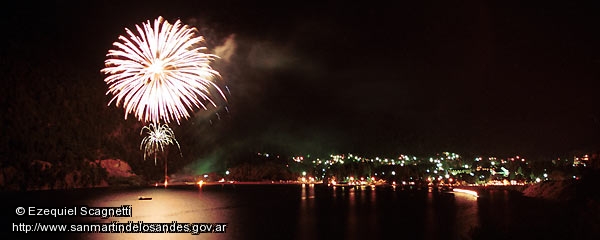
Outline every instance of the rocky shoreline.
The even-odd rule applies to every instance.
[[[575,181],[566,180],[562,181],[549,181],[533,184],[526,188],[522,191],[523,195],[527,197],[538,198],[555,201],[570,201],[576,199],[576,194],[577,182]]]
[[[599,188],[600,178],[598,174],[592,174],[580,180],[570,179],[572,180],[548,181],[531,185],[522,191],[523,196],[540,199],[557,203],[562,206],[569,208],[577,218],[576,220],[584,224],[586,228],[592,229],[592,233],[596,236],[600,236],[600,192]]]
[[[127,162],[117,159],[104,159],[102,160],[88,161],[82,166],[68,168],[64,166],[56,165],[43,161],[35,161],[26,167],[21,167],[21,171],[16,167],[12,166],[0,168],[0,190],[5,191],[31,191],[42,190],[65,189],[90,188],[97,187],[122,186],[140,186],[146,184],[144,178],[133,173],[130,166]],[[30,176],[36,176],[32,179]]]
[[[598,187],[600,184],[600,173],[596,172],[591,172],[580,179],[571,179],[550,181],[546,181],[531,185],[524,189],[522,192],[524,196],[528,197],[544,199],[552,201],[565,202],[582,202],[591,201],[600,202],[600,191]]]

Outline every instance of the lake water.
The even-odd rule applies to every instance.
[[[4,203],[2,224],[3,232],[12,232],[19,223],[34,224],[38,222],[45,224],[52,223],[109,223],[114,220],[123,223],[131,222],[158,223],[227,223],[226,233],[203,233],[196,235],[185,233],[148,233],[144,234],[122,233],[43,233],[45,237],[76,239],[587,239],[594,239],[585,221],[579,218],[579,208],[564,204],[552,203],[524,197],[518,193],[504,190],[479,190],[480,198],[461,193],[444,193],[435,191],[386,187],[330,187],[322,185],[291,185],[279,184],[257,185],[236,185],[193,186],[132,188],[104,188],[61,191],[40,191],[20,193],[2,193]],[[82,205],[93,207],[117,207],[123,205],[132,205],[132,217],[120,217],[105,219],[97,217],[49,217],[17,216],[16,207],[56,208],[68,208]],[[19,238],[36,234],[19,232]],[[139,196],[151,197],[153,200],[139,200]]]

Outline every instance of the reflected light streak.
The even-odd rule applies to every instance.
[[[467,194],[471,195],[475,197],[478,197],[478,193],[475,191],[463,189],[455,188],[454,187],[453,192],[458,192]]]

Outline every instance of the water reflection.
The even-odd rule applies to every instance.
[[[509,191],[492,189],[485,191],[483,196],[479,200],[480,210],[480,222],[481,226],[485,226],[487,230],[499,233],[503,233],[508,231],[511,225],[519,221],[518,216],[514,216],[513,210],[518,206],[515,201],[510,199],[511,194]]]
[[[301,184],[302,188],[301,189],[301,199],[304,200],[311,199],[315,197],[314,189],[315,185],[313,184]]]
[[[454,193],[456,212],[454,229],[456,229],[458,236],[462,239],[470,239],[472,232],[479,228],[480,225],[479,220],[479,208],[478,197],[468,194],[457,192]]]
[[[41,206],[42,204],[60,207],[82,204],[98,207],[112,207],[124,205],[132,205],[133,217],[104,219],[94,218],[66,219],[65,222],[76,223],[86,222],[91,223],[118,221],[169,223],[176,221],[180,223],[229,223],[225,234],[203,234],[196,236],[189,234],[82,234],[66,236],[75,239],[182,239],[319,239],[327,237],[338,239],[470,239],[474,232],[485,238],[488,234],[505,233],[515,229],[529,231],[528,225],[520,226],[515,223],[526,224],[522,219],[543,218],[546,209],[535,209],[536,204],[513,196],[507,191],[483,192],[478,199],[470,195],[421,189],[406,189],[381,186],[340,186],[332,187],[321,185],[243,185],[205,186],[201,189],[190,187],[176,188],[96,189],[66,194],[56,191],[43,192],[18,196],[5,196],[15,205]],[[139,196],[153,197],[151,201],[139,201]],[[17,221],[34,221],[29,218],[21,218]],[[14,215],[14,207],[9,214]]]
[[[125,205],[132,205],[133,216],[129,218],[89,219],[79,219],[83,222],[106,222],[119,221],[119,223],[125,223],[131,221],[134,223],[140,222],[147,223],[172,223],[175,221],[178,223],[229,223],[234,215],[235,207],[235,203],[230,202],[226,199],[214,194],[207,194],[203,191],[191,189],[161,188],[151,188],[149,189],[140,189],[137,191],[121,191],[111,194],[101,195],[94,199],[89,201],[89,206],[103,206],[107,207]],[[127,239],[198,239],[199,236],[188,233],[127,233],[126,235],[110,233],[102,234],[83,234],[77,237],[89,239],[122,239],[127,236]],[[201,234],[203,239],[223,239],[224,234]],[[152,200],[139,200],[140,196],[152,197]],[[235,231],[229,231],[227,238],[237,234]]]
[[[456,194],[413,189],[399,189],[369,186],[337,186],[318,191],[313,201],[307,201],[316,189],[306,187],[301,190],[300,212],[306,214],[301,214],[298,229],[299,239],[313,239],[317,236],[322,236],[314,232],[322,233],[326,231],[344,239],[378,239],[390,234],[413,239],[469,239],[473,228],[479,226],[479,209],[477,198],[467,194]]]
[[[296,230],[298,239],[316,239],[316,226],[317,222],[315,217],[317,214],[315,211],[314,199],[315,197],[315,189],[314,184],[307,185],[302,183],[301,193],[300,210],[299,208],[298,222]]]

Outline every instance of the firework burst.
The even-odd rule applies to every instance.
[[[176,145],[181,152],[179,144],[175,138],[173,130],[166,124],[159,125],[159,124],[150,123],[149,126],[144,126],[139,134],[142,135],[146,130],[148,134],[143,140],[140,145],[140,149],[144,149],[144,161],[148,155],[154,155],[155,165],[157,160],[157,154],[160,152],[164,152],[166,146],[171,145]]]
[[[207,103],[216,106],[212,93],[218,93],[222,98],[226,99],[221,89],[214,83],[214,79],[221,76],[217,71],[211,68],[210,63],[219,56],[205,53],[206,47],[199,46],[204,37],[196,35],[197,29],[182,24],[178,19],[173,25],[160,16],[152,25],[149,20],[140,26],[136,25],[137,34],[125,27],[128,37],[119,36],[119,41],[113,43],[114,49],[109,50],[105,62],[105,68],[100,71],[108,76],[104,80],[109,86],[108,94],[114,95],[108,105],[115,101],[118,108],[121,103],[125,110],[125,120],[130,112],[140,121],[158,124],[162,121],[168,123],[174,120],[179,124],[181,118],[190,118],[190,113],[196,108],[207,109]]]

